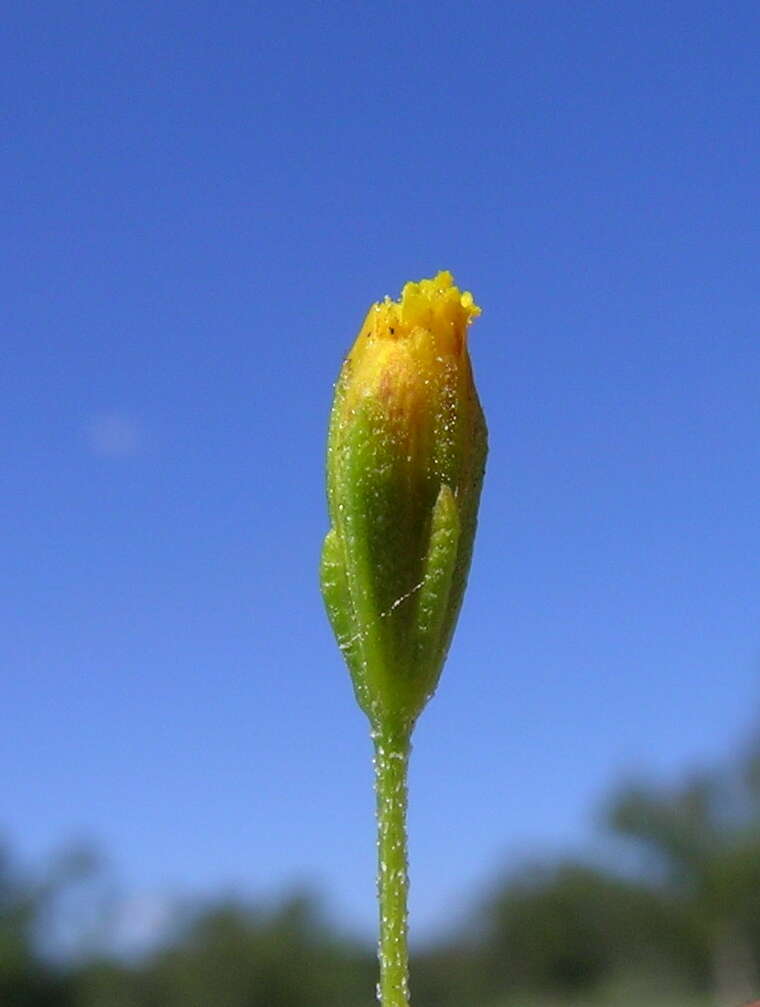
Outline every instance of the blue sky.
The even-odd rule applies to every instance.
[[[369,303],[406,282],[449,267],[485,308],[470,337],[474,364],[492,438],[471,586],[441,687],[418,727],[412,770],[412,928],[419,937],[442,930],[501,867],[542,851],[587,847],[599,798],[615,780],[636,771],[671,779],[698,762],[720,759],[754,728],[759,691],[760,411],[757,5],[748,3],[282,3],[63,3],[22,4],[6,14],[0,52],[3,115],[0,418],[3,427],[0,657],[4,682],[0,830],[31,861],[74,837],[100,844],[125,890],[150,901],[177,892],[275,893],[297,883],[316,885],[337,917],[369,935],[374,927],[374,849],[369,740],[321,607],[315,571],[324,530],[323,449],[333,379]]]

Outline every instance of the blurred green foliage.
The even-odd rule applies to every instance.
[[[523,866],[502,878],[449,938],[414,955],[412,977],[414,1007],[740,1007],[760,988],[760,749],[751,751],[721,772],[702,772],[670,788],[635,782],[616,789],[603,804],[612,863],[627,865],[624,872],[602,864],[569,859]],[[0,848],[0,1005],[10,1007],[372,1007],[377,972],[373,950],[341,932],[325,918],[312,895],[295,895],[267,907],[227,899],[195,908],[177,908],[157,945],[139,955],[117,955],[109,938],[108,903],[99,903],[100,941],[91,926],[80,946],[55,943],[78,901],[70,893],[91,883],[100,868],[88,854],[75,853],[59,859],[40,877],[26,876],[7,850]]]

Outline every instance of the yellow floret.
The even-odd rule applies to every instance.
[[[469,291],[462,292],[455,284],[451,271],[441,271],[435,277],[405,284],[398,302],[387,297],[371,307],[365,324],[374,336],[398,339],[409,336],[415,329],[424,329],[433,332],[441,333],[452,330],[462,338],[470,321],[481,313]]]
[[[392,399],[395,414],[404,414],[408,418],[434,411],[434,400],[440,393],[441,381],[449,380],[451,364],[458,368],[464,364],[467,374],[467,330],[469,323],[481,313],[470,292],[461,292],[449,271],[442,271],[432,278],[405,284],[398,302],[388,298],[372,305],[347,360],[345,391],[343,406],[348,413],[366,396],[376,396],[383,400],[387,410]]]
[[[414,328],[424,328],[434,331],[452,327],[463,333],[471,319],[480,314],[480,309],[474,301],[471,293],[466,289],[463,293],[454,282],[454,278],[448,270],[444,270],[431,279],[406,284],[398,301],[392,301],[389,296],[382,302],[374,305],[374,335],[407,336]]]

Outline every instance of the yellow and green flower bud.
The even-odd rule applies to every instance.
[[[337,382],[328,442],[327,482],[331,528],[324,543],[321,572],[322,589],[330,620],[350,670],[358,701],[376,730],[407,735],[437,684],[457,619],[470,564],[487,447],[486,429],[472,374],[467,345],[467,326],[480,312],[470,293],[461,293],[449,272],[440,272],[435,278],[405,285],[398,303],[387,298],[371,307]]]

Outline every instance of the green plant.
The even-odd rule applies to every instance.
[[[408,1007],[407,894],[407,770],[413,726],[437,685],[460,608],[471,558],[487,447],[486,427],[473,380],[466,341],[468,324],[480,312],[471,295],[456,288],[450,273],[441,272],[435,278],[405,285],[398,303],[387,298],[371,307],[337,382],[328,440],[327,485],[331,527],[324,542],[321,570],[322,591],[331,623],[350,671],[358,703],[370,721],[373,740],[378,827],[380,934],[380,999],[383,1007]]]

